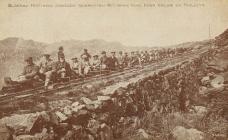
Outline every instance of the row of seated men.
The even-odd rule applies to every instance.
[[[142,65],[143,63],[147,63],[152,61],[158,59],[158,55],[155,53],[148,53],[147,51],[139,53],[140,52],[131,52],[129,57],[127,52],[123,53],[121,50],[116,57],[116,52],[112,52],[109,57],[105,51],[101,51],[101,56],[97,55],[91,56],[85,48],[83,53],[80,57],[80,59],[76,57],[71,59],[72,61],[70,65],[65,59],[65,56],[63,52],[63,48],[60,48],[58,54],[58,61],[56,62],[52,60],[50,54],[43,54],[41,62],[37,65],[34,63],[32,57],[25,59],[26,65],[22,73],[16,81],[12,81],[11,78],[4,78],[6,85],[18,84],[22,84],[30,86],[31,81],[44,81],[44,85],[46,89],[50,83],[58,80],[58,79],[83,77],[88,75],[92,71],[101,71],[103,70],[114,71],[118,69],[122,69],[127,67],[131,67],[137,65]]]

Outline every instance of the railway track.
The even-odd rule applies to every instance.
[[[187,60],[191,58],[195,55],[198,55],[205,52],[206,51],[199,50],[201,51],[193,52],[188,52],[188,53],[177,56],[169,60],[165,59],[162,60],[158,62],[152,63],[143,67],[143,69],[138,67],[130,68],[128,68],[123,71],[112,72],[105,74],[98,75],[91,77],[84,78],[73,80],[69,82],[63,84],[56,88],[48,90],[44,90],[44,87],[41,87],[30,90],[28,90],[20,92],[13,93],[1,96],[0,99],[0,105],[11,103],[12,103],[15,101],[23,100],[29,98],[31,98],[35,96],[43,95],[47,96],[54,93],[63,91],[67,90],[71,90],[71,89],[76,87],[79,86],[99,80],[106,79],[111,79],[111,78],[123,75],[130,73],[141,73],[147,71],[152,71],[163,68],[168,64],[173,64],[173,65]]]

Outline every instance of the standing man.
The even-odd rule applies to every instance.
[[[102,51],[101,54],[102,55],[100,59],[101,63],[101,69],[106,70],[104,69],[109,69],[109,58],[107,56],[105,51]]]
[[[84,51],[82,55],[81,54],[81,58],[85,61],[89,61],[91,59],[91,55],[89,54],[87,49],[84,49]],[[84,58],[82,58],[83,55]]]
[[[64,51],[64,50],[62,46],[59,47],[58,56],[58,61],[60,61],[60,58],[65,58]]]
[[[110,70],[116,70],[117,69],[119,65],[118,60],[115,55],[115,52],[111,52],[111,57],[109,59],[109,63],[110,65],[109,66]]]

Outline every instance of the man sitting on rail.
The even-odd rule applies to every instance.
[[[27,64],[24,68],[22,74],[18,77],[19,79],[18,78],[18,83],[23,84],[28,86],[32,86],[32,81],[36,80],[38,81],[40,79],[39,74],[39,67],[33,63],[33,61],[32,57],[27,57],[29,58],[25,59],[25,61]]]
[[[150,60],[150,55],[146,50],[144,53],[145,58],[145,62],[148,63]]]
[[[128,67],[130,65],[129,61],[130,63],[130,57],[129,57],[127,52],[125,52],[123,58],[123,65],[124,67]]]
[[[73,69],[73,77],[77,75],[79,75],[79,66],[80,64],[77,57],[75,57],[70,60],[72,60],[71,67],[72,71]]]
[[[96,70],[94,71],[100,70],[101,65],[101,61],[99,59],[98,55],[94,55],[93,57],[92,64],[92,70]]]
[[[124,56],[122,51],[120,51],[118,57],[117,57],[120,70],[121,69],[125,68],[124,67]]]
[[[91,70],[89,61],[88,60],[88,56],[86,55],[82,55],[81,57],[82,59],[79,65],[79,75],[82,76],[87,76],[89,74],[90,70]]]
[[[53,67],[54,63],[53,62],[51,58],[50,60],[50,55],[48,54],[44,54],[42,58],[43,58],[39,65],[40,69],[39,71],[40,75],[41,78],[45,80],[45,88],[47,88],[48,84],[49,84],[53,77],[53,72],[54,74]]]
[[[139,60],[136,54],[134,53],[136,52],[131,52],[130,61],[130,66],[133,67],[135,65],[139,64]]]
[[[101,54],[102,55],[100,59],[101,63],[101,69],[104,70],[109,69],[109,58],[107,56],[105,51],[102,51]]]
[[[71,75],[72,70],[71,69],[70,64],[65,61],[65,57],[60,57],[58,62],[55,64],[55,68],[54,70],[56,74],[56,77],[57,79],[62,78],[62,79],[65,78],[72,76]]]

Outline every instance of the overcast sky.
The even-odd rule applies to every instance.
[[[21,37],[25,39],[30,39],[50,43],[57,41],[73,39],[81,40],[98,39],[103,39],[109,41],[118,41],[126,45],[141,46],[159,46],[170,45],[188,41],[194,41],[208,39],[208,26],[211,25],[211,36],[213,37],[224,31],[228,26],[228,0],[191,0],[196,3],[204,3],[205,7],[192,8],[188,7],[174,8],[132,8],[134,7],[126,8],[82,8],[78,7],[70,8],[8,8],[7,3],[25,3],[22,1],[29,1],[35,3],[41,2],[44,3],[50,3],[54,2],[61,3],[67,2],[82,3],[86,0],[4,0],[0,0],[0,39],[3,39],[7,37]],[[158,0],[150,0],[144,1],[140,0],[128,0],[128,3],[135,3],[139,2],[144,3],[158,3]],[[189,3],[190,0],[166,0],[165,3]],[[118,3],[117,0],[109,1],[109,3]],[[127,0],[120,2],[123,3],[127,3]],[[160,0],[159,0],[159,3],[164,3]],[[87,1],[87,3],[93,3]]]

